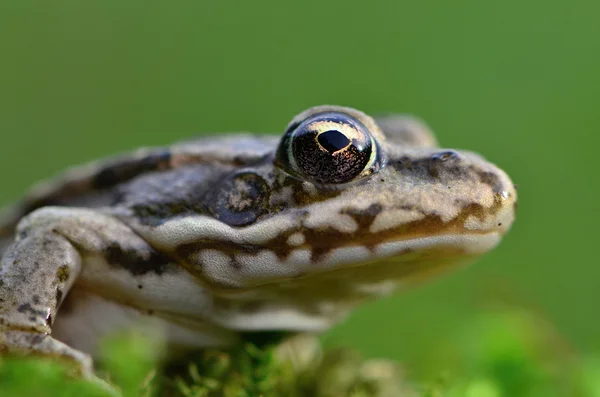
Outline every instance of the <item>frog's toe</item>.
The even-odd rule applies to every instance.
[[[5,352],[11,354],[16,354],[35,355],[44,357],[55,358],[68,364],[72,368],[71,375],[90,379],[95,378],[91,356],[72,348],[65,344],[53,338],[48,334],[28,331],[12,330],[8,330],[0,334],[0,352]]]
[[[5,331],[0,334],[0,354],[5,353],[19,355],[30,355],[55,359],[68,365],[70,369],[69,375],[78,378],[82,378],[94,384],[100,389],[106,392],[106,396],[121,396],[120,392],[108,383],[94,374],[92,360],[90,356],[71,347],[53,338],[48,334],[16,330],[18,331]]]

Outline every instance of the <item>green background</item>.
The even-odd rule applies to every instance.
[[[586,352],[600,346],[600,262],[598,258],[598,134],[600,94],[600,3],[582,0],[488,1],[307,1],[233,2],[110,0],[91,2],[76,1],[6,0],[0,1],[0,205],[15,199],[33,182],[53,174],[70,165],[139,146],[161,144],[203,132],[240,131],[280,132],[293,115],[312,105],[328,103],[352,106],[370,113],[396,111],[415,113],[432,124],[444,146],[476,150],[506,170],[519,187],[520,201],[517,222],[500,247],[473,266],[402,295],[362,307],[326,337],[327,343],[356,346],[368,356],[397,357],[416,370],[444,336],[457,333],[491,301],[532,310],[551,320],[574,348]]]

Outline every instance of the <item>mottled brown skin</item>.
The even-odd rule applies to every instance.
[[[50,182],[38,185],[20,202],[9,209],[0,222],[0,346],[3,350],[33,352],[76,360],[88,374],[92,365],[86,353],[94,353],[96,340],[114,329],[142,322],[161,329],[170,344],[186,348],[231,344],[241,331],[316,331],[333,325],[364,300],[394,292],[408,282],[426,278],[449,267],[466,262],[494,247],[513,222],[516,193],[506,174],[477,155],[468,152],[435,148],[436,140],[424,124],[406,116],[391,115],[375,120],[354,109],[324,106],[310,109],[293,118],[280,144],[278,137],[245,135],[189,141],[162,148],[143,149],[126,156],[75,169]],[[338,133],[330,133],[331,146],[311,163],[309,154],[321,146],[295,150],[303,156],[299,163],[287,149],[293,145],[295,131],[324,113],[334,115],[314,123],[314,136],[337,128],[349,137],[341,140]],[[326,164],[341,164],[353,174],[350,181],[344,174]],[[336,148],[335,143],[355,142],[356,147]],[[343,156],[343,162],[326,160],[328,155]],[[360,153],[372,138],[373,151]],[[362,172],[349,162],[359,157]],[[359,132],[346,127],[344,120],[348,120]]]

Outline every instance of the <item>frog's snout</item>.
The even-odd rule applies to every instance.
[[[516,190],[516,185],[511,184],[509,190],[504,192],[501,196],[500,200],[501,200],[500,208],[497,215],[497,221],[496,226],[499,233],[503,234],[507,233],[514,222],[518,205],[518,202]]]
[[[468,221],[464,224],[467,229],[483,229],[492,232],[496,232],[502,235],[508,232],[514,222],[517,205],[517,196],[516,187],[505,173],[500,171],[503,182],[500,188],[494,190],[494,204],[488,209],[487,220],[479,227],[472,221],[470,225]]]

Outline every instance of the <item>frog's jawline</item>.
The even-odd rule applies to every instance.
[[[272,251],[266,248],[236,264],[238,273],[244,278],[244,270],[250,270],[253,263],[262,262],[263,266],[289,267],[298,270],[298,273],[287,277],[274,277],[267,280],[251,279],[246,278],[242,283],[233,282],[229,285],[208,279],[205,268],[201,273],[189,268],[211,291],[228,295],[242,293],[270,285],[318,278],[319,276],[359,269],[374,275],[376,279],[383,280],[380,275],[385,275],[387,279],[403,280],[407,278],[420,278],[427,275],[432,271],[449,268],[458,261],[469,262],[497,246],[501,239],[501,234],[493,231],[486,233],[449,234],[383,242],[371,250],[361,245],[341,247],[333,250],[317,264],[310,261],[311,251],[307,249],[295,249],[285,262],[272,263]],[[377,266],[386,267],[377,271]],[[434,258],[430,262],[427,258]]]

